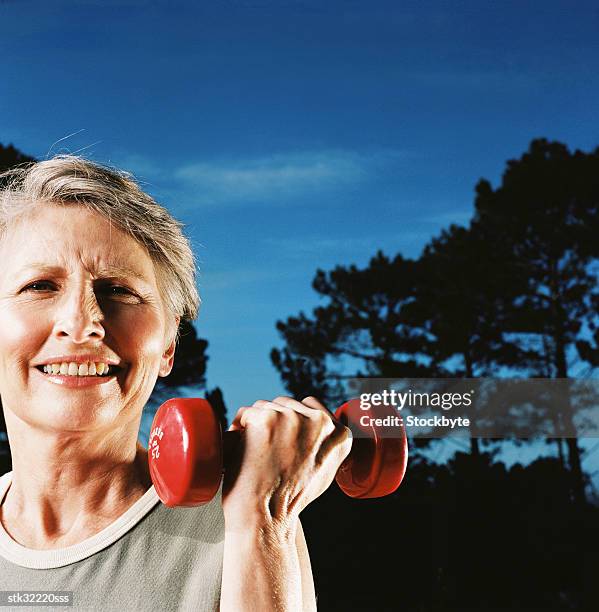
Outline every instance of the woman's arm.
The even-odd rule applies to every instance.
[[[251,408],[241,408],[231,428],[244,429],[244,443],[239,455],[237,465],[227,469],[223,491],[223,505],[225,512],[225,527],[224,560],[220,611],[224,612],[265,611],[315,611],[316,607],[314,587],[309,556],[299,517],[300,511],[329,486],[340,464],[347,455],[351,445],[349,431],[332,419],[330,414],[315,398],[307,398],[301,403],[286,397],[280,397],[271,402],[258,401]]]
[[[301,522],[298,519],[298,526],[296,538],[296,546],[299,562],[301,575],[302,597],[302,607],[304,612],[316,612],[317,608],[316,603],[316,598],[314,582],[309,554]]]
[[[315,612],[316,608],[315,594],[309,558],[301,524],[298,519],[294,537],[292,533],[283,533],[279,530],[249,528],[245,533],[226,534],[225,546],[221,601],[220,608],[221,612],[267,611]]]

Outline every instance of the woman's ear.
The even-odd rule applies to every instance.
[[[169,335],[170,340],[165,349],[161,358],[161,362],[159,372],[159,377],[165,377],[169,375],[173,368],[175,351],[177,342],[177,334],[181,317],[177,316],[175,322],[174,326]]]

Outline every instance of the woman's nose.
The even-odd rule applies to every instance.
[[[92,340],[103,339],[105,332],[102,322],[104,317],[93,290],[80,288],[66,293],[62,302],[55,322],[54,331],[55,335],[62,337],[68,336],[73,343],[83,343]]]

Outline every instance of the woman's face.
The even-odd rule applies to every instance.
[[[36,207],[36,211],[11,227],[0,243],[2,270],[0,277],[0,396],[5,407],[30,426],[56,432],[79,432],[108,429],[138,421],[158,376],[167,376],[173,364],[175,320],[168,317],[159,291],[152,261],[144,248],[101,216],[78,205],[45,204]],[[92,356],[95,362],[111,361],[119,365],[115,375],[92,381],[89,375],[80,379],[44,374],[40,364],[70,361],[77,356]]]

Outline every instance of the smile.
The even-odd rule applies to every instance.
[[[70,388],[80,388],[104,384],[115,379],[117,374],[123,369],[113,365],[102,364],[104,367],[97,368],[97,363],[95,370],[87,364],[81,364],[69,363],[65,373],[64,363],[62,364],[53,364],[36,366],[34,369],[48,382]],[[54,373],[56,369],[55,365],[59,365],[58,371]],[[87,366],[87,373],[84,373],[86,369],[82,366]],[[102,373],[97,373],[99,369]],[[91,369],[93,373],[89,374]]]
[[[47,374],[67,376],[105,376],[109,374],[109,371],[114,371],[119,370],[117,366],[106,364],[102,362],[85,362],[81,363],[71,362],[63,362],[36,366],[39,370]]]

